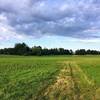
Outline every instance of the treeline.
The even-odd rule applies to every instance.
[[[90,54],[95,55],[96,55],[100,54],[100,51],[92,50],[87,50],[83,49],[77,50],[74,52],[71,50],[66,49],[62,48],[55,48],[51,49],[43,48],[40,46],[35,46],[31,48],[27,45],[24,43],[18,43],[16,44],[15,44],[14,48],[8,48],[0,49],[0,54],[13,55],[35,55],[39,56],[46,55],[75,55],[73,54],[78,55],[88,55],[86,54],[92,55]]]

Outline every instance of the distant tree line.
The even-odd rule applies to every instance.
[[[90,50],[81,49],[80,50],[76,50],[75,53],[77,55],[99,55],[100,53],[100,51],[94,50],[92,50],[88,49]]]
[[[77,50],[74,52],[71,50],[66,49],[62,48],[53,48],[51,49],[43,48],[40,46],[35,46],[31,48],[27,45],[24,43],[18,43],[16,44],[15,44],[14,48],[8,48],[0,49],[0,54],[13,55],[34,55],[38,56],[47,55],[74,55],[72,54],[79,55],[88,55],[86,54],[92,55],[90,54],[95,55],[96,55],[100,54],[100,51],[92,50],[87,50],[83,49]]]

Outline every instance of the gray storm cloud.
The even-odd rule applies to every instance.
[[[55,1],[49,0],[0,0],[0,16],[4,16],[2,17],[6,18],[6,22],[4,21],[0,21],[0,23],[6,24],[13,28],[16,33],[20,34],[24,33],[23,34],[34,36],[39,36],[48,35],[53,36],[51,35],[65,36],[77,38],[99,38],[100,36],[100,0],[63,0],[65,1],[59,0],[53,0]],[[3,19],[4,18],[0,19],[3,20]]]

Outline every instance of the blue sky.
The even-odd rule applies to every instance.
[[[22,42],[26,42],[29,46],[40,45],[44,47],[51,48],[57,47],[61,47],[69,49],[73,49],[73,50],[82,48],[89,49],[95,49],[100,50],[100,0],[0,0],[0,48],[11,47],[13,47],[15,43]]]

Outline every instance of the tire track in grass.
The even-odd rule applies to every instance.
[[[76,73],[80,74],[76,77],[80,76],[79,77],[80,82],[78,83],[80,90],[80,95],[81,93],[80,98],[82,100],[100,100],[100,95],[99,97],[100,92],[97,86],[96,85],[95,81],[94,80],[90,80],[88,77],[78,65],[74,62],[73,61],[71,65],[74,65],[73,69],[74,67],[75,71],[76,69],[77,71],[78,72],[73,74],[78,74]]]
[[[73,96],[73,92],[72,94],[73,90],[72,87],[74,86],[70,75],[70,69],[68,65],[68,63],[64,63],[65,65],[61,70],[58,76],[57,76],[55,81],[54,84],[50,85],[49,87],[45,89],[43,93],[40,97],[41,98],[36,99],[39,100],[73,100],[74,99]]]
[[[88,81],[86,82],[90,85],[94,85],[95,84],[94,81],[89,79],[88,77],[78,65],[74,62],[73,62],[75,66],[75,68],[76,68],[78,72],[80,72],[82,77],[83,77],[85,81]]]
[[[73,81],[73,83],[74,87],[73,85],[74,98],[73,100],[80,100],[80,89],[78,84],[75,78],[74,73],[78,71],[74,70],[73,71],[72,65],[69,63],[70,72],[72,81]]]
[[[51,85],[47,87],[45,87],[47,88],[43,90],[41,95],[34,100],[99,100],[100,100],[100,99],[97,98],[96,95],[96,91],[95,86],[92,80],[89,79],[81,69],[75,62],[63,62],[64,66],[63,64],[64,67],[61,70],[59,74],[56,78],[55,82]]]
[[[78,69],[80,69],[79,66],[76,65],[76,63],[72,62],[71,61],[69,65],[73,73],[72,74],[72,79],[74,82],[74,89],[75,95],[76,95],[74,100],[93,100],[91,95],[90,94],[90,88],[89,90],[90,86],[87,81],[86,79],[88,78],[85,79],[83,73]],[[88,89],[88,87],[89,87],[89,88]]]

